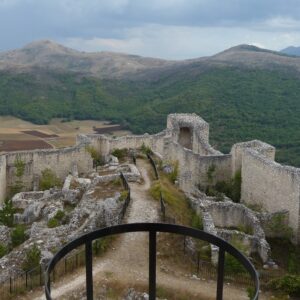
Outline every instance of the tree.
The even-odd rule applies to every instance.
[[[6,198],[4,202],[3,208],[0,211],[0,224],[5,225],[9,227],[12,227],[14,222],[14,214],[16,211],[17,210],[13,207],[12,200],[7,198]]]
[[[40,189],[43,190],[47,190],[53,187],[60,187],[62,186],[62,182],[61,181],[51,169],[47,168],[42,171],[42,175],[40,181]]]

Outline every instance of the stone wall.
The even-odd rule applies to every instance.
[[[245,150],[250,148],[255,150],[257,151],[269,159],[273,161],[274,161],[275,157],[275,148],[272,146],[268,144],[258,140],[253,140],[251,141],[239,143],[234,144],[231,149],[232,161],[232,173],[235,174],[235,172],[241,169],[242,163],[242,156]]]
[[[0,204],[4,201],[6,194],[6,158],[3,154],[1,157],[0,155]]]
[[[86,144],[81,144],[75,146],[61,149],[41,150],[28,151],[10,152],[0,156],[1,160],[6,160],[6,185],[8,187],[13,186],[18,178],[15,175],[16,171],[15,164],[16,159],[22,160],[25,164],[24,174],[20,179],[24,186],[24,190],[32,190],[35,176],[40,176],[42,171],[47,168],[49,168],[59,177],[63,179],[71,172],[75,163],[77,165],[79,173],[86,173],[92,169],[92,158],[85,148]],[[1,167],[0,168],[0,182],[5,182],[5,181],[2,181],[4,177]],[[5,194],[0,192],[0,196]]]
[[[154,151],[159,153],[163,153],[164,149],[164,139],[166,135],[166,131],[153,135],[146,134],[142,135],[138,135],[126,136],[115,138],[111,138],[104,135],[95,135],[97,134],[88,135],[89,141],[90,139],[91,144],[102,156],[106,156],[110,154],[114,149],[118,149],[127,148],[136,149],[140,148],[143,144],[150,147]]]
[[[300,218],[299,214],[300,206],[300,169],[281,165],[264,156],[256,150],[250,149],[246,149],[242,156],[242,202],[259,205],[269,212],[275,212],[284,210],[288,210],[289,214],[289,224],[294,231],[294,242],[300,242],[300,233],[299,222]]]
[[[190,192],[199,186],[199,183],[203,188],[208,182],[207,173],[210,166],[215,166],[214,176],[214,180],[213,184],[218,181],[229,180],[231,177],[231,155],[223,155],[205,156],[195,153],[188,149],[184,148],[176,142],[171,142],[165,150],[165,154],[164,159],[172,161],[179,161],[179,174],[178,178],[179,186],[182,190],[186,192]]]

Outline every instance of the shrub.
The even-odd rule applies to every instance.
[[[128,191],[126,190],[125,190],[121,192],[119,199],[119,201],[122,201],[126,200],[126,199],[128,195]]]
[[[100,155],[94,147],[87,145],[89,146],[86,146],[85,150],[90,154],[93,160],[94,166],[99,166],[103,164],[103,160],[102,160]]]
[[[178,161],[174,162],[172,164],[173,169],[171,173],[168,174],[168,178],[169,178],[171,182],[175,183],[176,179],[177,181],[178,173],[179,165]]]
[[[285,275],[283,277],[271,280],[268,284],[268,287],[275,290],[275,291],[282,292],[286,293],[292,296],[299,296],[300,294],[300,276],[296,275]]]
[[[121,149],[117,148],[113,150],[111,154],[116,157],[120,160],[124,159],[128,154],[128,149],[124,148]]]
[[[255,295],[255,288],[253,287],[248,287],[246,291],[247,291],[247,294],[250,300],[252,300]]]
[[[195,213],[192,213],[192,217],[191,226],[194,228],[201,230],[203,230],[203,223],[202,216],[199,215]]]
[[[62,220],[65,216],[65,215],[64,211],[60,210],[58,210],[55,215],[54,218],[59,221],[63,221]]]
[[[41,253],[40,249],[38,248],[36,244],[34,244],[31,248],[27,250],[25,259],[22,265],[22,269],[25,271],[29,271],[39,266],[40,265]]]
[[[11,234],[11,239],[13,247],[15,247],[23,243],[28,237],[25,232],[25,226],[23,225],[17,225],[14,229]]]
[[[40,181],[40,189],[43,190],[47,190],[53,187],[60,187],[62,186],[62,182],[61,181],[55,174],[51,169],[47,168],[42,171],[42,175]]]
[[[16,211],[17,210],[13,207],[12,200],[7,198],[6,198],[4,202],[3,207],[0,211],[0,224],[10,227],[14,226],[13,225],[14,218],[14,214]]]
[[[149,154],[149,155],[153,153],[150,147],[145,145],[144,142],[141,147],[141,152],[146,155]]]
[[[4,244],[0,243],[0,258],[1,258],[7,254],[8,253],[8,249]]]
[[[54,228],[59,226],[60,225],[58,220],[54,217],[50,219],[49,218],[47,225],[49,228]]]
[[[243,265],[234,257],[231,255],[227,253],[226,252],[225,259],[224,268],[226,272],[231,273],[237,274],[240,273],[245,273],[245,269]]]

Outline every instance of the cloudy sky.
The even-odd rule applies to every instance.
[[[123,52],[148,56],[172,59],[180,59],[197,57],[214,54],[232,46],[244,43],[251,44],[270,49],[279,50],[290,45],[300,46],[300,0],[0,0],[0,51],[21,47],[34,40],[45,39],[50,39],[79,50],[88,51],[110,51]]]

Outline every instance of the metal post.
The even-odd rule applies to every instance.
[[[218,266],[218,270],[217,287],[217,295],[216,299],[218,300],[222,300],[223,298],[223,290],[224,272],[224,267],[225,253],[224,249],[219,248]]]
[[[27,290],[28,284],[28,271],[26,271],[25,274],[25,284]]]
[[[42,268],[41,264],[39,268],[40,274],[40,286],[41,286],[43,282],[42,281]]]
[[[149,234],[149,300],[155,300],[156,298],[156,232],[154,231],[150,231]]]
[[[198,250],[197,255],[197,276],[199,276],[199,269],[200,265],[199,267],[200,263],[200,253]]]
[[[93,257],[92,252],[92,244],[90,240],[85,243],[85,249],[86,267],[86,286],[87,300],[93,300],[93,280],[92,267],[93,269],[92,262]]]

